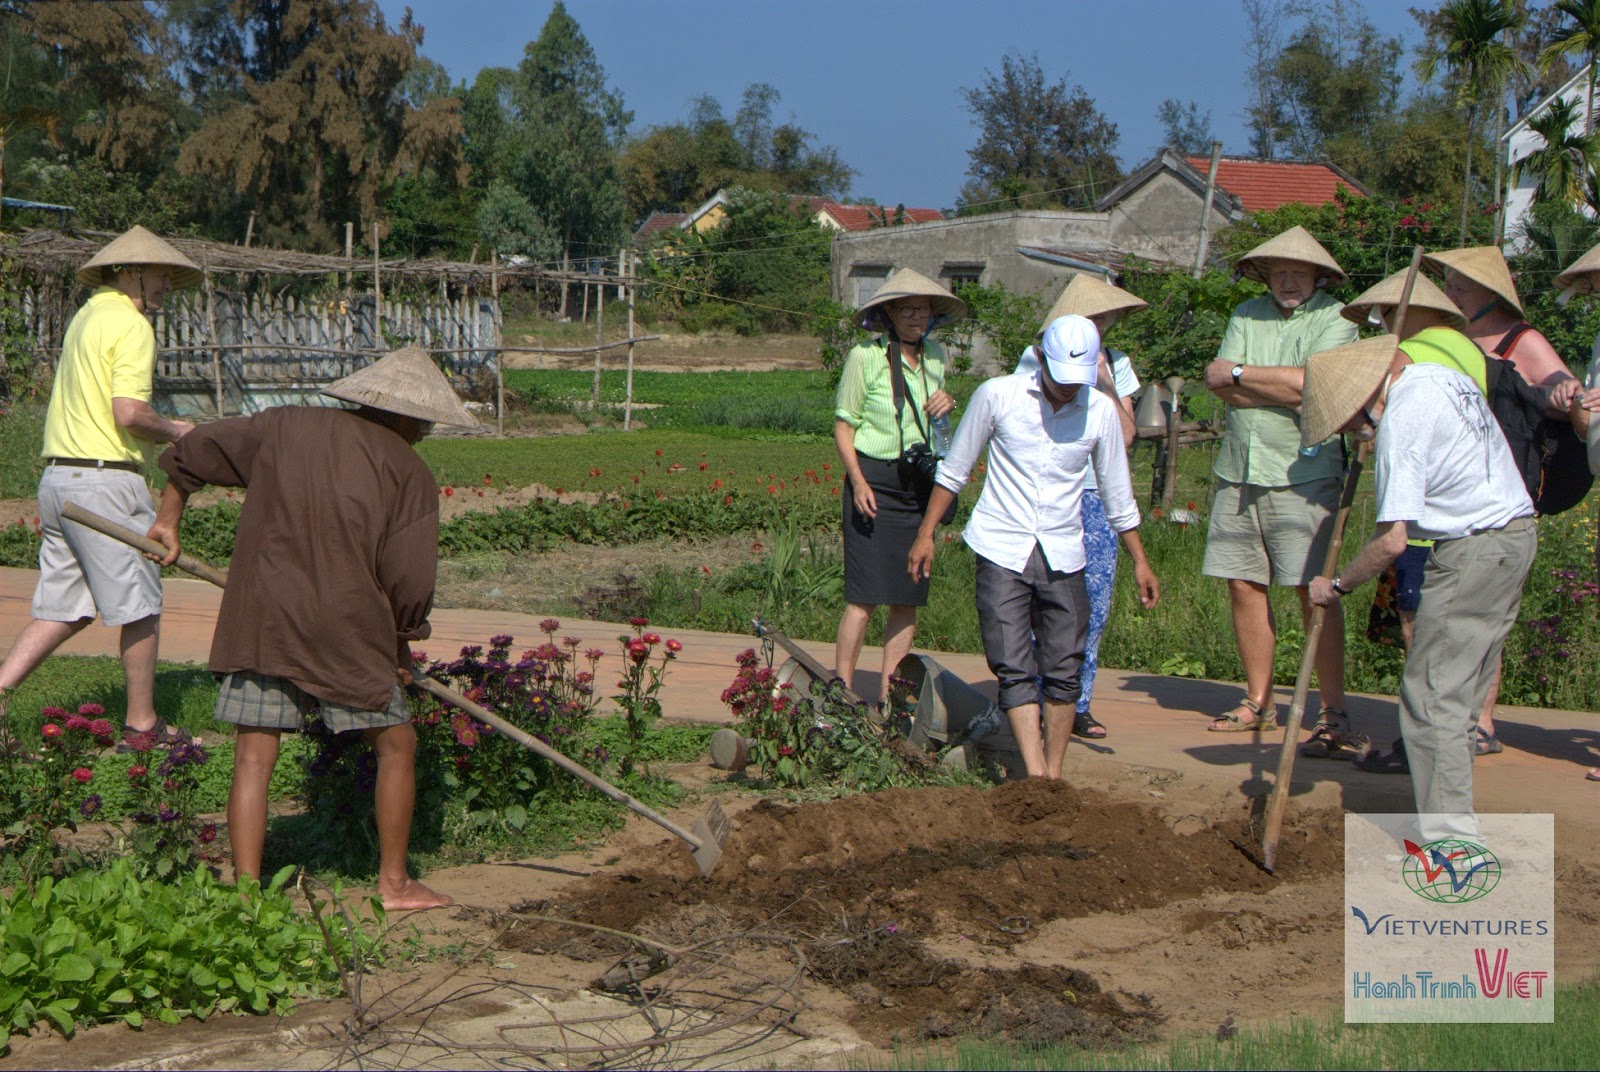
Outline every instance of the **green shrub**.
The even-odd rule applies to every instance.
[[[119,860],[103,871],[82,870],[58,881],[44,878],[33,891],[19,886],[0,902],[0,974],[7,984],[0,991],[0,1032],[20,1034],[47,1020],[69,1036],[77,1026],[119,1020],[137,1028],[149,1016],[171,1024],[187,1016],[202,1018],[221,1012],[287,1011],[297,999],[331,996],[341,991],[341,972],[356,951],[374,952],[375,939],[334,916],[325,929],[295,911],[284,888],[292,869],[281,870],[265,888],[247,877],[236,887],[219,884],[205,868],[197,868],[172,884],[139,877],[130,860]]]

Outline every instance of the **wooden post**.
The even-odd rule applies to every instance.
[[[248,216],[247,229],[244,245],[246,249],[252,245],[254,225],[256,217],[256,213],[253,209]]]
[[[381,350],[384,345],[382,326],[382,301],[380,255],[380,240],[378,224],[375,220],[372,226],[373,246],[374,293],[375,300],[374,319],[374,345]]]
[[[218,336],[213,283],[211,274],[207,268],[203,274],[208,327],[213,347],[213,375],[216,413],[219,420],[225,416],[224,393],[222,379],[222,359],[221,342]]]
[[[596,344],[598,348],[603,342],[604,288],[601,284],[596,286],[597,313],[596,322]],[[593,391],[593,406],[597,412],[600,405],[601,395],[602,351],[596,348],[595,355],[594,384]],[[604,270],[602,265],[601,273],[602,279]],[[587,307],[587,286],[585,292]]]
[[[557,317],[558,321],[566,319],[568,315],[570,256],[568,248],[564,245],[562,257],[562,276],[560,298]]]
[[[1216,185],[1216,178],[1222,147],[1221,141],[1213,141],[1200,223],[1199,242],[1195,264],[1192,275],[1197,278],[1203,275],[1205,262],[1209,252],[1209,222]]]
[[[495,352],[496,398],[496,433],[498,437],[504,438],[504,401],[505,397],[503,371],[503,329],[498,287],[498,251],[493,251],[491,263],[491,286],[494,305],[493,310],[493,340]]]
[[[624,432],[631,429],[632,391],[634,368],[634,345],[631,340],[635,337],[635,295],[634,278],[635,266],[631,254],[626,250],[619,254],[619,266],[625,265],[628,343],[626,350],[627,371],[626,375],[624,421]]]

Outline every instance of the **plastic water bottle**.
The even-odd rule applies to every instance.
[[[930,447],[934,455],[941,458],[946,457],[950,451],[952,440],[951,422],[948,414],[930,420]]]

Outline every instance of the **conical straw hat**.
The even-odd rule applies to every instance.
[[[480,427],[476,419],[455,394],[444,375],[425,351],[417,346],[407,346],[324,388],[321,393],[329,397],[443,425],[473,429]]]
[[[1134,311],[1148,307],[1146,301],[1087,272],[1081,272],[1072,279],[1051,308],[1040,328],[1040,334],[1051,323],[1060,317],[1073,314],[1091,318],[1105,313]]]
[[[1408,269],[1394,274],[1375,285],[1344,306],[1340,315],[1362,326],[1375,326],[1370,317],[1374,309],[1381,314],[1398,305]],[[1467,318],[1451,300],[1430,280],[1419,273],[1414,280],[1410,306],[1432,310],[1444,317],[1450,327],[1462,332],[1468,325]]]
[[[1600,245],[1596,245],[1554,279],[1554,287],[1563,292],[1562,297],[1569,300],[1575,294],[1588,293],[1595,289],[1591,273],[1600,272]]]
[[[171,268],[174,287],[180,289],[200,285],[203,273],[194,263],[168,243],[143,227],[136,225],[103,248],[78,270],[77,279],[87,286],[97,286],[105,281],[105,269],[116,266],[154,265]]]
[[[1309,447],[1321,443],[1336,434],[1375,393],[1392,364],[1399,341],[1396,335],[1388,334],[1328,349],[1311,355],[1306,364],[1300,425],[1302,446]]]
[[[1318,269],[1320,275],[1329,279],[1331,285],[1339,285],[1346,281],[1347,276],[1332,255],[1303,227],[1295,226],[1262,244],[1240,258],[1236,267],[1243,276],[1264,284],[1268,283],[1268,264],[1271,259],[1287,259],[1309,264]]]
[[[932,307],[930,329],[938,323],[967,316],[968,310],[966,304],[937,282],[912,269],[901,267],[892,272],[883,285],[858,309],[855,319],[857,325],[868,331],[884,330],[875,311],[887,303],[903,298],[924,297],[929,299]]]
[[[1434,254],[1425,254],[1424,261],[1432,268],[1441,272],[1448,270],[1458,272],[1467,278],[1491,291],[1507,304],[1518,317],[1523,316],[1522,305],[1503,254],[1497,246],[1479,246],[1447,251]]]

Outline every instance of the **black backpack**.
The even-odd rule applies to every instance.
[[[1594,481],[1588,466],[1586,448],[1569,423],[1550,418],[1545,393],[1529,385],[1506,356],[1521,335],[1532,327],[1524,322],[1512,328],[1486,360],[1487,403],[1500,426],[1536,510],[1541,515],[1557,514],[1573,508],[1586,497]]]

